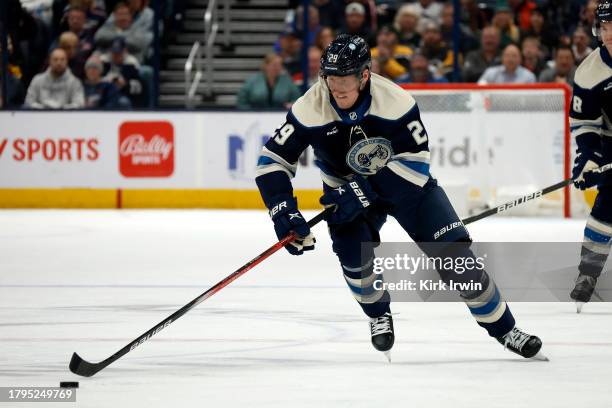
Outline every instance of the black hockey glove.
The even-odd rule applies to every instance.
[[[347,223],[353,220],[360,214],[366,211],[369,206],[373,204],[377,197],[369,183],[364,177],[357,175],[353,180],[341,186],[326,192],[320,199],[320,203],[325,207],[335,207],[333,212],[328,213],[326,219],[329,224],[338,224]]]
[[[577,148],[577,155],[574,161],[574,166],[572,172],[572,177],[576,188],[583,190],[597,185],[602,175],[591,171],[604,165],[603,156],[600,152],[586,148]]]
[[[304,251],[313,250],[316,241],[307,223],[297,207],[297,202],[295,198],[288,195],[277,196],[269,212],[271,218],[274,223],[274,228],[279,240],[285,238],[291,231],[295,231],[298,236],[295,240],[285,246],[288,252],[294,255],[302,255]]]

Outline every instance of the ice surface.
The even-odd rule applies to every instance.
[[[579,316],[571,303],[512,303],[519,326],[542,337],[549,363],[522,360],[504,349],[476,325],[462,303],[394,304],[396,340],[391,364],[370,346],[368,324],[344,283],[324,227],[316,226],[317,250],[298,258],[279,252],[147,342],[92,378],[79,378],[67,370],[72,351],[91,361],[103,360],[276,241],[267,214],[258,211],[4,211],[0,212],[0,386],[57,386],[60,381],[80,381],[77,407],[391,407],[395,406],[418,407],[610,407],[609,384],[612,372],[612,304],[589,303]],[[584,220],[490,218],[469,227],[475,241],[581,241]],[[404,240],[400,226],[390,221],[381,233],[384,241]]]

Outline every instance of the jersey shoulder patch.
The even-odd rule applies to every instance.
[[[599,48],[597,48],[587,56],[583,62],[579,66],[576,71],[574,80],[577,85],[584,89],[591,89],[612,77],[612,69],[602,59]]]
[[[306,127],[317,127],[324,126],[335,121],[341,121],[341,119],[335,111],[329,101],[329,91],[320,79],[317,83],[310,87],[308,91],[292,105],[291,112],[297,121],[302,125]]]
[[[372,74],[371,85],[372,103],[370,109],[369,114],[388,120],[396,120],[402,117],[411,110],[416,104],[414,98],[405,90],[393,82],[377,74]]]

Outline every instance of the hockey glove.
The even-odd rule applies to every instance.
[[[316,241],[307,223],[302,215],[297,208],[297,202],[295,198],[288,195],[285,195],[276,197],[275,203],[271,208],[269,212],[271,218],[274,223],[274,228],[279,240],[284,238],[293,230],[299,237],[284,247],[293,255],[302,255],[304,251],[313,250]]]
[[[590,149],[579,148],[577,151],[577,155],[574,162],[574,166],[572,172],[572,177],[574,181],[574,184],[578,189],[583,190],[597,185],[601,177],[601,173],[596,173],[591,171],[605,164],[601,153]]]
[[[374,203],[377,198],[376,194],[372,189],[368,181],[363,177],[358,175],[351,181],[341,186],[326,192],[320,199],[320,203],[325,207],[335,207],[333,212],[328,213],[326,219],[329,224],[339,224],[351,222],[360,214],[366,211],[367,208]]]

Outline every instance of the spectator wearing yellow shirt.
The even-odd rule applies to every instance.
[[[394,80],[407,72],[409,67],[410,61],[413,51],[410,47],[399,44],[399,37],[397,32],[392,26],[383,26],[377,34],[377,46],[371,50],[372,58],[377,60],[381,67],[382,75]]]

